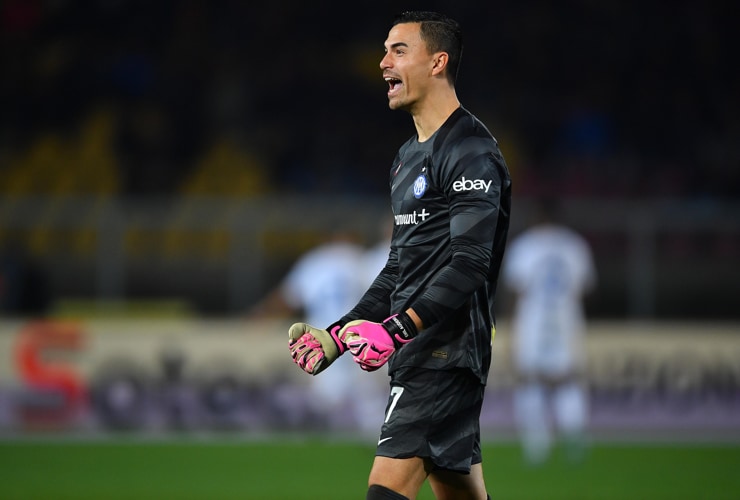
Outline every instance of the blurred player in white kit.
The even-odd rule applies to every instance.
[[[251,317],[280,316],[303,314],[311,324],[328,325],[354,306],[368,286],[367,274],[377,275],[382,265],[369,261],[367,250],[353,233],[339,224],[324,243],[311,249],[299,257],[277,287],[252,312]],[[336,367],[319,377],[312,378],[309,383],[308,392],[311,412],[335,430],[355,431],[374,436],[377,432],[377,421],[382,420],[385,401],[385,380],[367,374],[357,368],[351,358],[337,360]],[[352,397],[359,391],[366,395],[362,398]]]
[[[571,229],[557,222],[557,206],[553,201],[543,200],[536,208],[535,223],[509,242],[503,265],[503,278],[505,283],[517,296],[512,320],[514,365],[518,376],[518,384],[514,396],[514,410],[525,459],[533,465],[541,463],[547,459],[555,442],[556,431],[562,434],[570,458],[578,459],[584,450],[588,411],[587,389],[582,379],[584,358],[583,347],[586,321],[583,303],[584,295],[596,285],[596,274],[591,250],[585,239]]]

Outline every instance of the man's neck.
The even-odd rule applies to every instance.
[[[439,129],[455,110],[460,107],[460,103],[454,91],[445,93],[440,96],[430,97],[424,103],[411,113],[417,133],[418,141],[423,143],[427,140]]]

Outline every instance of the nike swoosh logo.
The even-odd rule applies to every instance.
[[[379,445],[386,441],[390,440],[391,438],[392,440],[392,437],[388,437],[386,438],[380,439],[377,444]]]

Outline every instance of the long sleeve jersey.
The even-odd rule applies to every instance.
[[[380,322],[390,315],[413,308],[425,325],[415,339],[398,350],[388,363],[391,371],[403,366],[414,366],[435,369],[468,368],[485,384],[490,364],[492,335],[495,323],[494,306],[497,282],[508,231],[511,201],[511,181],[508,169],[495,139],[483,124],[462,106],[456,110],[429,140],[420,143],[415,135],[401,146],[390,171],[391,202],[394,221],[394,227],[388,262],[358,304],[342,320],[362,319]]]

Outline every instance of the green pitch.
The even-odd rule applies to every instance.
[[[341,500],[364,498],[374,448],[370,445],[314,440],[257,441],[229,440],[222,438],[215,440],[187,440],[160,442],[127,441],[123,440],[94,442],[64,441],[0,441],[0,499],[101,499],[172,500],[176,499]],[[557,453],[547,465],[536,468],[524,466],[515,443],[489,443],[484,448],[484,469],[489,491],[494,499],[516,500],[641,499],[740,499],[740,446],[595,444],[581,463],[573,465]],[[418,499],[432,499],[431,490],[426,485]]]

